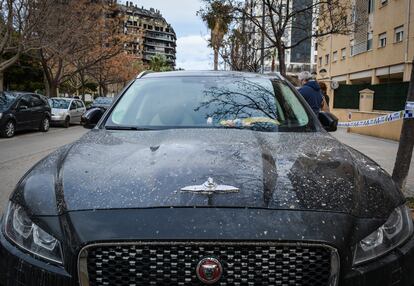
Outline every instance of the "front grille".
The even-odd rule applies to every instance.
[[[196,268],[199,261],[207,257],[217,258],[222,264],[223,272],[221,279],[215,285],[329,285],[331,276],[337,273],[331,273],[331,263],[333,255],[337,253],[331,248],[320,245],[294,244],[262,243],[203,243],[186,242],[174,243],[143,243],[132,244],[98,245],[87,247],[84,251],[85,263],[90,286],[107,285],[115,286],[144,285],[202,285],[196,274]]]

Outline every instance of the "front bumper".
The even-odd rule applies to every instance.
[[[65,121],[66,115],[52,115],[51,118],[51,123],[56,124],[63,124]]]
[[[345,275],[344,282],[339,285],[365,286],[363,285],[395,285],[414,286],[414,237],[411,237],[410,240],[400,247],[396,249],[387,255],[379,259],[367,264],[354,269]]]
[[[68,270],[62,267],[55,266],[36,259],[22,252],[9,243],[1,233],[0,236],[0,286],[71,286],[79,285],[77,276],[76,263]],[[351,270],[349,273],[342,273],[339,285],[368,286],[366,285],[385,286],[393,285],[410,286],[414,285],[414,238],[411,238],[406,244],[384,257],[368,264]]]
[[[77,279],[67,272],[63,267],[55,266],[49,263],[37,259],[23,252],[10,243],[3,235],[2,231],[0,231],[0,286],[72,286],[79,285]]]
[[[108,242],[135,241],[165,242],[172,241],[207,241],[211,242],[230,241],[250,242],[249,241],[311,242],[332,246],[340,253],[340,273],[339,286],[348,285],[358,286],[379,285],[414,286],[414,235],[404,244],[387,255],[357,268],[350,268],[350,260],[349,241],[341,239],[349,236],[348,231],[357,225],[363,225],[358,222],[351,223],[348,215],[330,212],[328,220],[324,212],[303,211],[299,212],[247,209],[182,208],[130,209],[70,212],[60,217],[41,217],[42,223],[49,226],[62,242],[64,258],[64,266],[57,266],[35,258],[11,244],[0,230],[0,286],[66,286],[79,285],[78,272],[79,251],[88,245]],[[269,226],[278,223],[274,231],[269,231]],[[63,221],[65,226],[63,233],[58,230]]]

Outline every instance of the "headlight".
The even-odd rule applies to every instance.
[[[368,261],[378,257],[387,253],[407,240],[413,234],[413,223],[411,217],[410,210],[404,205],[396,209],[395,209],[386,222],[379,228],[358,243],[355,248],[354,261],[354,266]]]
[[[52,236],[33,223],[21,206],[19,206],[13,203],[10,203],[7,211],[5,223],[5,235],[19,247],[38,256],[56,263],[62,264],[62,254],[60,242]]]

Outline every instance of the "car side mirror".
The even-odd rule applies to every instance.
[[[97,124],[102,117],[105,112],[106,111],[100,108],[93,108],[88,110],[82,115],[81,119],[81,123],[84,127],[85,128],[89,129],[93,129]]]
[[[21,106],[20,105],[18,109],[21,110],[27,110],[28,108],[28,106],[22,105]]]
[[[320,112],[318,118],[319,116],[319,120],[326,131],[330,132],[334,132],[337,131],[338,122],[338,118],[333,114],[329,112]]]

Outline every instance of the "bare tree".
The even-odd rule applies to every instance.
[[[120,54],[110,59],[101,62],[97,65],[94,66],[87,71],[89,76],[94,79],[94,81],[98,83],[99,91],[99,96],[106,96],[108,93],[108,87],[111,85],[118,84],[125,85],[129,81],[133,79],[140,71],[144,70],[143,64],[135,58],[135,56],[126,54],[121,52]]]
[[[45,43],[42,38],[43,33],[36,33],[37,28],[38,28],[46,15],[50,13],[51,0],[40,0],[36,1],[30,0],[0,0],[0,13],[1,17],[0,22],[0,90],[3,90],[3,74],[5,70],[15,63],[23,53],[26,53],[39,48]]]
[[[336,0],[313,0],[297,2],[290,0],[225,0],[225,5],[231,5],[233,19],[240,19],[245,18],[258,29],[258,35],[264,35],[266,44],[265,50],[276,50],[279,66],[279,71],[282,75],[286,75],[286,65],[285,52],[298,46],[302,43],[312,38],[317,38],[332,34],[347,34],[352,32],[355,28],[355,23],[351,23],[349,19],[351,14],[351,5],[350,1]],[[295,31],[295,37],[289,37],[290,31]],[[215,0],[206,0],[211,2]]]
[[[71,79],[76,75],[82,80],[85,80],[86,71],[94,66],[119,54],[123,49],[123,45],[126,37],[120,29],[122,19],[116,15],[116,7],[101,1],[77,0],[69,0],[67,1],[56,1],[54,5],[54,13],[49,15],[43,23],[43,27],[39,27],[39,31],[43,32],[49,41],[49,45],[41,49],[38,56],[43,68],[45,77],[47,83],[46,90],[48,96],[57,96],[59,85]]]
[[[259,72],[261,67],[260,48],[257,47],[248,32],[245,31],[242,26],[233,29],[227,36],[223,42],[223,46],[221,50],[220,55],[223,59],[226,64],[230,66],[230,69],[236,71]],[[265,51],[265,56],[270,55],[270,50]]]
[[[413,151],[414,145],[414,119],[405,119],[403,123],[402,131],[400,139],[399,147],[395,164],[393,172],[392,177],[402,192],[408,195],[408,191],[405,187],[410,167]],[[411,73],[411,78],[407,98],[407,102],[414,102],[414,68]],[[413,62],[414,65],[414,59]]]

